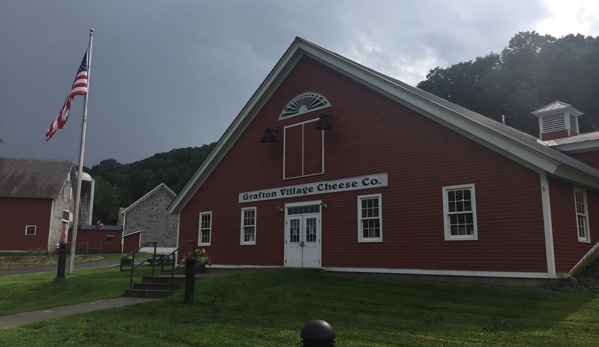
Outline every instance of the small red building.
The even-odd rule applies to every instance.
[[[368,68],[297,37],[225,133],[212,152],[168,209],[179,216],[178,243],[194,240],[209,253],[214,265],[227,266],[320,268],[335,271],[546,279],[572,275],[597,248],[599,217],[599,173],[596,156],[587,154],[599,148],[578,135],[577,118],[581,113],[565,103],[551,104],[532,113],[539,118],[543,141]],[[571,150],[551,134],[572,139],[579,146]]]
[[[123,227],[119,225],[79,225],[77,232],[76,247],[78,252],[93,253],[113,253],[122,252],[123,244],[122,233],[123,235]],[[72,241],[72,236],[69,240]]]
[[[76,175],[74,161],[12,158],[0,158],[0,251],[31,251],[54,252],[58,243],[68,237],[68,229],[72,219],[75,202]]]

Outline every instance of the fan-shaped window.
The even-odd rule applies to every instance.
[[[325,108],[331,106],[330,102],[323,96],[317,93],[308,92],[300,95],[296,97],[291,101],[287,105],[283,110],[280,115],[279,120],[297,116],[301,115],[308,112]]]

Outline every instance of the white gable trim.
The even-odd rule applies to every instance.
[[[140,204],[145,200],[162,188],[163,189],[174,198],[177,196],[170,188],[163,183],[161,183],[153,189],[142,197],[140,198],[122,211],[121,210],[121,214],[125,216],[127,212],[134,208],[136,206]]]
[[[591,176],[574,169],[568,170],[558,170],[565,166],[561,162],[535,150],[525,144],[509,138],[431,100],[419,95],[392,81],[376,74],[341,57],[299,38],[297,38],[276,65],[221,138],[214,149],[168,208],[169,213],[179,213],[201,186],[273,93],[301,57],[305,55],[316,60],[348,77],[433,120],[525,166],[538,172],[544,171],[563,178],[576,181],[584,176],[586,185],[599,189],[599,181]]]

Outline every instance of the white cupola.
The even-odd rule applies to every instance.
[[[533,115],[539,118],[539,138],[542,140],[548,140],[578,135],[579,133],[578,120],[578,116],[584,114],[567,103],[556,101],[532,112]]]

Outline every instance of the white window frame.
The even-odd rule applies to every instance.
[[[256,244],[257,234],[257,207],[253,207],[242,208],[241,211],[241,217],[240,238],[240,244],[243,245],[254,245]],[[251,224],[245,225],[245,220],[244,216],[246,211],[253,211],[254,215],[254,224]],[[253,227],[254,229],[254,237],[252,241],[245,241],[245,228],[247,228],[248,227]]]
[[[35,236],[36,234],[36,229],[37,231],[36,225],[26,225],[25,231],[25,235],[28,236]],[[33,227],[33,232],[34,230],[33,234],[29,234],[28,231],[29,227]]]
[[[476,203],[475,184],[464,184],[462,185],[446,186],[442,187],[443,201],[443,213],[445,241],[477,240],[478,240],[477,214],[476,209]],[[473,234],[469,235],[451,235],[450,214],[465,214],[467,213],[472,213],[473,221]],[[454,190],[471,190],[471,211],[460,211],[450,212],[449,209],[448,192]]]
[[[578,187],[574,187],[574,198],[575,208],[576,224],[577,228],[576,230],[579,243],[580,242],[591,243],[590,236],[590,231],[588,211],[588,207],[586,190]],[[577,204],[578,204],[577,199],[577,193],[580,193],[582,196],[584,206],[583,207],[584,211],[579,211]],[[585,235],[583,236],[580,235],[580,230],[581,226],[579,222],[579,217],[584,217],[585,224]]]
[[[206,211],[204,212],[200,212],[199,216],[198,235],[198,246],[209,246],[211,245],[212,235],[212,231],[211,233],[213,222],[212,215],[212,211]],[[210,222],[209,228],[202,228],[202,217],[204,216],[209,216],[210,219],[209,224]],[[202,230],[208,230],[209,238],[208,236],[209,240],[208,242],[202,242]]]
[[[319,175],[323,175],[325,171],[325,165],[324,148],[325,144],[324,139],[324,132],[325,131],[321,130],[321,135],[322,169],[321,173],[308,174],[304,174],[305,165],[304,158],[305,147],[304,138],[305,125],[319,120],[319,118],[315,118],[310,120],[285,126],[283,135],[284,139],[283,152],[283,180],[288,180]],[[287,129],[296,126],[302,126],[302,173],[300,176],[288,177],[285,176],[286,162],[286,144],[287,140],[286,131]],[[308,130],[316,131],[312,129]]]
[[[382,194],[370,194],[368,195],[362,195],[357,197],[357,211],[358,233],[358,242],[362,242],[366,243],[371,242],[383,242],[383,233],[382,210]],[[362,221],[366,218],[362,218],[362,200],[368,200],[371,199],[378,199],[378,217],[367,218],[370,219],[379,219],[379,237],[363,237],[363,226]]]

